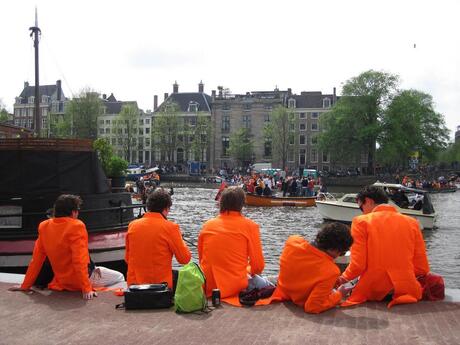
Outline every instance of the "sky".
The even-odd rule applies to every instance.
[[[77,95],[82,89],[89,88],[124,101],[136,101],[143,110],[153,109],[153,96],[158,95],[161,103],[164,93],[172,93],[172,84],[177,81],[180,92],[197,92],[200,80],[205,84],[205,92],[209,94],[220,85],[230,89],[232,93],[291,88],[293,92],[318,91],[331,94],[334,86],[340,96],[343,82],[369,69],[400,75],[402,89],[415,89],[432,94],[436,110],[444,115],[451,138],[460,122],[460,0],[411,0],[363,1],[359,0],[297,1],[252,0],[214,1],[210,0],[140,1],[87,1],[22,0],[0,2],[0,100],[12,112],[15,97],[21,93],[25,80],[34,86],[34,51],[28,28],[34,25],[36,6],[38,11],[38,24],[42,32],[40,44],[40,85],[53,84],[60,78],[66,97]]]

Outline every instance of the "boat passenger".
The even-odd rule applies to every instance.
[[[333,260],[338,257],[345,254],[349,249],[353,241],[349,227],[344,224],[335,222],[324,225],[317,234],[315,240],[310,243],[300,236],[295,235],[288,238],[280,258],[280,269],[277,286],[272,298],[274,300],[289,300],[301,307],[308,313],[320,313],[339,304],[352,288],[343,284],[338,290],[333,289],[336,281],[340,274],[340,270]]]
[[[46,259],[50,262],[54,276],[47,288],[54,290],[81,291],[83,299],[91,299],[98,296],[93,288],[108,286],[124,281],[123,275],[119,272],[102,267],[91,265],[88,248],[88,234],[84,223],[78,219],[79,212],[82,201],[79,196],[67,194],[58,196],[53,209],[53,217],[40,223],[38,230],[38,237],[35,243],[32,258],[21,286],[15,286],[9,289],[14,292],[19,290],[28,291],[34,284]]]
[[[161,188],[157,188],[154,192],[150,194],[147,200],[147,211],[142,218],[133,221],[129,224],[126,239],[126,247],[125,260],[128,266],[127,277],[127,281],[128,285],[135,284],[148,284],[165,282],[174,289],[173,280],[173,273],[175,279],[177,272],[172,272],[172,260],[173,254],[181,265],[189,262],[191,258],[191,254],[189,249],[183,240],[179,225],[168,220],[167,216],[172,205],[171,197],[169,193]]]
[[[245,217],[241,213],[245,200],[245,193],[240,187],[230,187],[223,191],[220,201],[220,213],[217,217],[207,221],[201,229],[198,240],[198,251],[200,264],[206,277],[206,295],[210,296],[213,289],[220,289],[222,298],[233,297],[238,298],[239,292],[245,289],[260,288],[272,285],[269,281],[259,275],[264,269],[264,258],[261,245],[259,225]]]
[[[348,267],[338,280],[336,285],[342,284],[359,277],[359,280],[350,297],[341,305],[346,306],[358,304],[368,301],[380,301],[391,295],[391,301],[388,306],[405,303],[414,303],[422,298],[422,288],[416,277],[429,273],[429,266],[422,234],[418,223],[414,218],[398,213],[395,207],[388,205],[388,198],[382,189],[374,186],[368,186],[357,194],[357,203],[364,214],[353,219],[351,230],[354,242],[351,248],[351,260]]]
[[[272,195],[272,191],[270,187],[268,187],[270,186],[266,184],[264,189],[263,190],[263,195],[266,196],[270,196]]]

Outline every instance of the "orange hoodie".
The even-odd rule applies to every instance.
[[[206,277],[206,292],[208,296],[211,295],[212,289],[219,288],[221,292],[221,298],[231,297],[236,295],[247,287],[248,283],[248,269],[251,274],[260,274],[263,270],[265,264],[260,239],[259,226],[254,222],[235,211],[222,213],[216,217],[206,222],[200,232],[198,242],[198,251],[200,264]]]
[[[351,295],[342,306],[347,306],[362,303],[368,300],[382,300],[388,293],[393,292],[393,299],[388,306],[390,307],[396,304],[417,302],[422,296],[422,289],[415,276],[428,273],[429,267],[424,240],[417,221],[411,217],[400,214],[392,205],[382,204],[374,208],[371,213],[353,218],[351,231],[354,241],[351,250],[351,262],[343,274],[344,279],[351,280],[360,276],[360,278]]]
[[[280,258],[280,269],[277,287],[272,297],[272,300],[290,300],[297,305],[303,308],[305,312],[312,313],[320,313],[339,304],[342,296],[340,292],[333,290],[333,287],[340,274],[338,266],[334,263],[334,259],[324,252],[311,245],[303,238],[299,236],[290,236],[286,242],[285,246]]]
[[[54,278],[48,286],[49,289],[59,290],[80,291],[86,293],[92,291],[92,287],[89,278],[88,266],[89,262],[88,241],[88,236],[86,228],[82,221],[69,217],[58,217],[41,222],[38,231],[39,234],[34,247],[32,258],[26,273],[22,287],[24,289],[29,289],[34,283],[40,271],[46,257],[48,257],[54,272]]]
[[[191,258],[191,254],[183,239],[178,225],[164,218],[161,213],[153,212],[146,212],[141,219],[135,220],[129,224],[128,231],[126,237],[126,247],[125,260],[128,266],[127,279],[128,285],[167,282],[168,286],[172,287],[172,256],[174,255],[179,263],[184,264],[188,263]]]

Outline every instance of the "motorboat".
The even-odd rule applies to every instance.
[[[118,267],[124,259],[125,236],[129,222],[135,219],[134,209],[140,207],[132,204],[131,194],[126,192],[114,193],[111,190],[96,153],[92,148],[92,140],[70,139],[48,139],[28,138],[26,139],[1,139],[0,147],[0,271],[23,273],[28,266],[38,233],[37,229],[40,222],[50,217],[50,212],[57,197],[62,194],[75,194],[80,196],[83,201],[79,217],[85,224],[88,231],[90,255],[94,262],[110,267]]]
[[[429,193],[423,190],[410,188],[404,186],[400,184],[396,184],[376,182],[372,185],[383,188],[389,197],[389,204],[395,207],[401,213],[415,218],[423,229],[433,229],[436,215],[430,199]],[[352,193],[346,194],[337,199],[331,194],[327,193],[321,193],[317,196],[316,205],[323,219],[343,222],[347,223],[351,223],[354,217],[363,214],[358,206],[356,199],[357,193]],[[396,198],[396,194],[403,197]],[[407,200],[402,203],[401,200]]]
[[[264,206],[268,207],[275,206],[287,206],[304,207],[308,207],[315,206],[316,201],[316,197],[289,197],[267,196],[263,196],[252,193],[246,193],[246,205],[251,206]]]

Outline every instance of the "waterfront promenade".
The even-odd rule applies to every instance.
[[[93,301],[82,301],[80,293],[39,291],[29,295],[24,293],[6,291],[12,283],[0,283],[0,344],[111,344],[251,344],[373,344],[415,345],[420,344],[460,344],[460,290],[448,290],[448,298],[442,302],[422,302],[412,305],[400,305],[388,310],[385,303],[367,303],[358,307],[333,309],[318,315],[309,315],[291,303],[280,303],[264,307],[238,308],[225,305],[208,314],[177,314],[172,310],[127,311],[114,309],[123,299],[110,292],[103,292]]]

